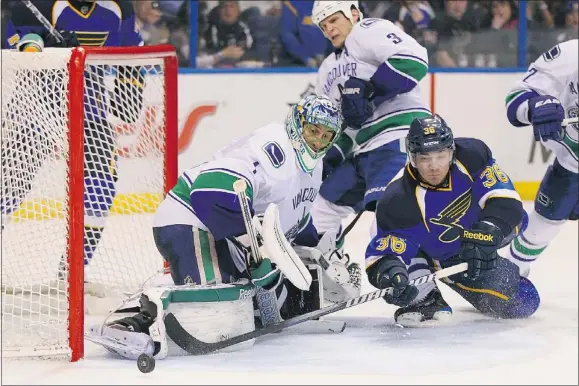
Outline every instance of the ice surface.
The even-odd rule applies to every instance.
[[[213,354],[202,357],[178,357],[158,361],[154,373],[141,374],[134,362],[113,358],[103,349],[87,342],[85,359],[75,363],[46,360],[2,360],[2,384],[358,384],[578,384],[578,223],[570,221],[532,268],[530,278],[538,287],[542,300],[540,308],[532,318],[525,320],[496,320],[482,316],[453,291],[441,284],[443,294],[454,310],[453,323],[444,327],[413,329],[403,329],[393,325],[393,308],[379,299],[341,312],[327,318],[346,321],[348,326],[342,334],[303,334],[291,330],[259,339],[253,348],[243,351]],[[369,236],[370,216],[365,215],[347,238],[346,247],[354,259],[361,262]],[[364,282],[363,292],[369,292],[374,288]]]

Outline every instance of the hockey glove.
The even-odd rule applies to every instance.
[[[43,37],[45,47],[52,47],[65,48],[76,47],[80,46],[76,33],[73,31],[58,30],[64,39],[62,42],[57,41],[56,37],[49,33]]]
[[[503,233],[499,227],[487,221],[480,221],[473,224],[471,229],[463,229],[460,257],[468,263],[467,277],[473,280],[477,279],[481,274],[497,268],[498,259],[497,250],[499,248],[504,237]]]
[[[344,157],[340,150],[334,145],[328,151],[323,158],[323,162],[322,181],[328,176],[344,161]]]
[[[360,129],[364,122],[373,115],[375,108],[373,101],[374,95],[374,87],[371,82],[354,77],[350,77],[344,84],[344,86],[338,85],[341,96],[341,106],[344,122],[349,126],[355,129]]]
[[[550,140],[559,141],[563,139],[565,132],[562,123],[565,117],[565,112],[559,100],[551,95],[546,95],[544,96],[538,96],[530,98],[528,102],[529,106],[529,114],[530,120],[533,126],[535,141],[541,141]]]
[[[384,298],[387,303],[402,307],[409,305],[415,299],[419,292],[418,288],[413,285],[409,285],[409,278],[406,266],[397,256],[385,256],[372,266],[367,271],[370,284],[380,289],[384,289],[389,287],[393,287],[393,293],[384,295]]]

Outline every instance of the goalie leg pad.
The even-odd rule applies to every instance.
[[[186,284],[195,284],[204,285],[213,283],[218,284],[231,281],[231,276],[238,272],[228,244],[226,240],[215,241],[211,233],[188,225],[176,224],[153,228],[153,235],[157,248],[169,265],[171,275],[175,284],[181,285]]]
[[[256,292],[256,304],[259,311],[261,324],[265,326],[281,322],[283,320],[281,316],[280,309],[287,297],[287,289],[284,283],[283,275],[279,274],[276,281],[267,287],[257,287]]]
[[[184,340],[167,330],[164,321],[165,316],[171,313],[188,333],[207,342],[216,342],[254,330],[253,299],[255,292],[254,285],[245,279],[236,283],[204,286],[196,285],[154,287],[144,290],[141,296],[139,312],[132,316],[119,319],[101,326],[94,326],[87,335],[88,339],[103,346],[109,350],[130,359],[135,359],[142,353],[153,355],[155,359],[162,359],[168,356],[188,355],[184,348],[179,346]],[[252,341],[230,347],[235,350],[252,345]],[[124,314],[124,307],[118,311]]]

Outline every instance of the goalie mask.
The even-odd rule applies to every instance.
[[[304,98],[292,107],[286,119],[285,126],[288,136],[296,153],[298,164],[303,171],[309,173],[313,171],[318,161],[326,154],[329,149],[336,141],[342,132],[342,118],[339,109],[335,106],[331,100],[324,96],[319,96],[311,95]]]

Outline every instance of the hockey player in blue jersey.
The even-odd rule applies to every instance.
[[[86,74],[85,101],[84,165],[85,187],[84,199],[85,215],[84,222],[85,226],[84,239],[85,265],[89,263],[101,238],[107,215],[112,206],[116,191],[117,176],[116,171],[116,136],[112,126],[108,121],[107,115],[112,114],[126,123],[132,123],[137,119],[142,107],[142,96],[144,84],[144,78],[138,66],[118,66],[114,82],[114,89],[107,104],[102,101],[107,99],[102,95],[108,92],[103,81],[105,70],[103,66],[92,66]],[[34,33],[42,38],[46,47],[105,46],[139,46],[143,44],[140,34],[135,28],[135,15],[130,1],[71,1],[37,1],[33,2],[40,12],[63,36],[64,41],[59,42],[22,2],[16,2],[11,9],[11,18],[7,25],[4,47],[21,49],[35,40],[28,40]],[[27,192],[22,192],[16,197],[2,197],[1,205],[3,219],[17,208]],[[42,127],[29,127],[30,133],[23,138],[42,138]],[[40,163],[29,162],[28,169],[34,164],[39,169]],[[47,87],[52,87],[48,84],[57,80],[47,79]],[[31,170],[30,175],[34,176],[38,170]],[[30,180],[25,188],[30,190]],[[34,147],[30,144],[20,144],[24,146]],[[55,96],[54,100],[64,99]]]
[[[487,315],[499,318],[525,318],[533,314],[539,306],[539,294],[529,279],[520,276],[516,265],[498,255],[497,250],[512,241],[525,214],[520,198],[509,178],[494,160],[490,150],[482,141],[471,138],[454,138],[451,130],[442,118],[437,116],[416,119],[412,122],[407,137],[408,162],[389,186],[378,204],[376,213],[377,233],[366,249],[366,269],[370,283],[377,288],[395,287],[393,295],[384,297],[387,302],[401,307],[395,313],[396,322],[405,326],[416,326],[428,320],[443,320],[451,316],[452,311],[433,282],[416,287],[408,284],[409,280],[434,270],[468,262],[468,272],[453,275],[442,280],[477,309]]]

